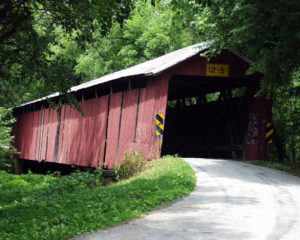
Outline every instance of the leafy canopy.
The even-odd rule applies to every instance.
[[[128,16],[131,6],[131,0],[95,0],[91,1],[87,0],[76,1],[70,0],[61,1],[33,0],[26,1],[8,0],[3,0],[0,4],[0,100],[1,105],[9,104],[14,105],[25,99],[30,89],[34,87],[33,91],[29,94],[28,98],[37,97],[55,91],[66,92],[70,86],[80,82],[80,79],[75,76],[73,69],[74,62],[67,58],[51,57],[54,53],[50,47],[54,44],[60,45],[63,41],[57,36],[60,28],[66,37],[76,31],[75,41],[82,48],[85,42],[90,41],[95,28],[103,35],[107,33],[115,21],[122,23],[124,19]]]
[[[203,10],[196,13],[197,17],[196,26],[203,32],[207,39],[213,40],[213,45],[211,52],[217,52],[227,47],[231,47],[240,50],[253,60],[251,71],[258,71],[264,74],[263,83],[263,90],[274,91],[280,86],[287,85],[291,85],[293,81],[293,75],[299,68],[299,63],[300,51],[299,47],[300,41],[299,17],[300,7],[299,1],[292,1],[278,0],[274,1],[246,0],[223,1],[217,0],[211,0],[209,1],[193,1],[195,5],[201,6]]]

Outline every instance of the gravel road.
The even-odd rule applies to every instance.
[[[285,173],[240,162],[225,160],[191,158],[186,160],[194,168],[197,178],[197,183],[196,187],[190,196],[179,201],[168,207],[154,211],[144,217],[119,226],[77,237],[76,240],[94,240],[98,239],[105,240],[123,239],[134,240],[159,240],[163,239],[170,240],[216,240],[221,239],[236,240],[300,240],[300,178],[289,175]]]

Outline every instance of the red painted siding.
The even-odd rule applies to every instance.
[[[150,79],[146,88],[130,90],[79,102],[84,115],[69,106],[63,106],[60,116],[55,109],[48,109],[16,115],[18,121],[14,125],[15,145],[21,153],[19,157],[24,159],[37,160],[82,166],[88,166],[97,167],[103,165],[111,169],[116,163],[121,164],[125,150],[141,150],[146,159],[154,159],[160,156],[159,147],[161,140],[155,134],[155,116],[159,113],[166,114],[166,109],[169,81],[173,75],[180,74],[184,75],[205,76],[206,72],[206,60],[199,56],[195,56],[170,68]],[[258,139],[254,144],[248,144],[246,153],[248,158],[261,159],[265,156],[266,150],[264,139],[265,123],[271,119],[270,102],[262,97],[257,99],[251,98],[250,111],[251,117],[257,117],[260,129]],[[260,75],[244,75],[249,65],[234,54],[224,51],[220,56],[214,58],[209,62],[230,64],[230,76],[237,78],[259,79]]]
[[[60,122],[59,130],[58,143],[55,144],[58,144],[57,149],[57,154],[56,161],[57,163],[61,163],[63,154],[63,148],[64,144],[63,143],[64,137],[65,119],[66,110],[65,106],[64,106],[61,111]]]
[[[147,88],[141,90],[140,102],[139,111],[138,115],[137,134],[136,138],[138,145],[142,151],[142,152],[146,158],[148,158],[153,154],[150,149],[149,146],[151,134],[152,125],[154,121],[153,114],[154,99],[153,98],[154,93],[153,92],[153,88],[149,87],[150,83],[149,82]]]
[[[132,90],[124,92],[123,104],[122,115],[122,123],[120,131],[120,136],[118,154],[118,164],[121,164],[122,161],[124,156],[125,151],[129,150],[129,143],[134,141],[135,130],[136,122],[136,115],[137,109],[138,95],[140,90],[134,89],[136,90]]]
[[[49,129],[47,143],[47,148],[46,161],[50,162],[54,162],[54,158],[55,140],[56,134],[58,122],[57,121],[57,116],[58,114],[56,110],[52,109],[50,109],[49,125],[48,126]]]
[[[95,140],[89,145],[90,149],[92,149],[93,153],[90,157],[91,165],[94,166],[100,166],[103,164],[104,154],[105,139],[106,129],[107,111],[108,103],[108,96],[105,96],[100,98],[96,101],[94,101],[93,108],[96,114],[96,118],[93,118],[93,124],[90,128],[94,130],[94,137],[91,138]]]
[[[271,100],[267,100],[266,96],[254,97],[254,96],[259,89],[259,86],[255,86],[250,89],[251,90],[251,94],[249,108],[249,123],[248,130],[246,138],[246,159],[253,160],[267,160],[268,152],[269,149],[268,144],[265,139],[266,129],[268,123],[272,121],[271,105]]]
[[[48,138],[49,130],[48,126],[49,126],[50,113],[50,109],[45,109],[44,114],[43,131],[42,147],[41,152],[41,161],[45,161],[46,157],[47,142]]]
[[[70,106],[64,106],[62,110],[63,114],[62,123],[62,128],[60,134],[60,138],[59,143],[60,141],[59,147],[58,162],[61,163],[66,163],[67,152],[68,146],[68,138],[70,131],[69,125],[70,121],[70,114],[71,110]]]
[[[82,118],[81,113],[74,109],[72,109],[70,114],[69,129],[70,127],[69,143],[66,160],[67,165],[68,164],[73,164],[75,165],[79,163],[78,160],[80,156],[80,150],[81,144],[83,140],[81,137],[80,119]]]
[[[119,93],[112,94],[110,97],[109,112],[108,120],[107,139],[106,152],[104,165],[109,168],[111,168],[115,165],[116,161],[116,155],[118,142],[120,117],[121,112],[122,92],[117,92]]]
[[[14,133],[16,136],[14,144],[20,153],[19,158],[31,160],[36,160],[61,163],[66,164],[72,164],[80,166],[90,166],[97,167],[103,163],[103,159],[105,139],[107,114],[108,96],[103,97],[80,102],[80,105],[85,114],[83,117],[80,112],[65,105],[59,115],[55,109],[48,109],[27,113],[20,114],[17,116],[17,123],[13,125]]]

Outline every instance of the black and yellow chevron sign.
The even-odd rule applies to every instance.
[[[271,123],[267,123],[266,134],[265,138],[267,142],[268,143],[272,143],[274,131],[273,124]]]
[[[160,113],[156,115],[156,135],[159,136],[163,135],[164,129],[164,114]]]

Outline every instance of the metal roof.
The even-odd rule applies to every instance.
[[[87,82],[73,87],[68,92],[74,92],[94,86],[107,82],[123,78],[138,76],[152,76],[157,74],[179,63],[184,61],[189,58],[204,51],[209,48],[210,42],[205,42],[197,44],[187,47],[183,48],[154,59],[145,62],[128,68],[123,70],[118,71],[101,77]],[[51,98],[59,96],[59,92],[52,94],[42,98],[38,99],[17,106],[20,107],[39,102],[48,99],[46,98]]]

